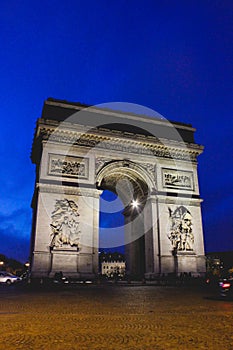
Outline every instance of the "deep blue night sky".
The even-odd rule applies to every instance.
[[[34,166],[30,161],[30,152],[36,120],[40,116],[44,100],[49,97],[92,104],[96,104],[118,101],[136,103],[154,109],[168,119],[192,124],[197,129],[196,142],[205,145],[205,151],[199,158],[199,170],[201,195],[203,199],[203,216],[206,251],[233,250],[233,218],[232,211],[233,189],[232,139],[233,123],[232,91],[233,61],[232,43],[233,39],[233,2],[221,0],[133,1],[129,0],[107,1],[81,1],[77,0],[57,1],[27,1],[10,0],[1,2],[0,21],[0,71],[1,83],[0,87],[1,139],[0,235],[1,239],[0,253],[25,261],[29,254],[29,247],[31,216],[30,204],[34,185]]]

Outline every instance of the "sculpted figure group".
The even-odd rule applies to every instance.
[[[168,237],[170,240],[174,249],[178,251],[192,251],[193,249],[194,237],[192,230],[192,218],[191,214],[185,207],[181,206],[180,206],[173,212],[169,207],[169,215],[171,222],[171,229],[169,234]]]
[[[70,245],[71,246],[78,246],[80,237],[79,222],[77,219],[79,216],[78,209],[78,205],[74,201],[70,201],[66,199],[62,200],[57,200],[55,205],[55,209],[52,213],[52,222],[50,226],[52,231],[51,235],[52,235],[51,247],[61,247]]]

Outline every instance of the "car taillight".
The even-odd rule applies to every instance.
[[[222,283],[221,287],[224,288],[228,288],[232,285],[229,283]]]

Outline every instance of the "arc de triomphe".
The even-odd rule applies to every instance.
[[[106,189],[116,193],[124,205],[124,239],[127,269],[128,274],[150,278],[163,274],[189,272],[195,275],[202,275],[205,271],[205,261],[201,209],[201,200],[199,192],[197,168],[197,157],[202,153],[203,147],[194,142],[194,129],[191,125],[169,121],[158,116],[154,117],[120,111],[104,106],[87,106],[77,103],[48,99],[44,104],[41,118],[37,121],[32,150],[31,158],[36,167],[36,175],[35,188],[32,202],[33,216],[31,247],[31,269],[32,277],[42,277],[53,276],[55,272],[62,271],[65,275],[80,278],[92,278],[98,274],[99,228],[99,205],[101,192]]]

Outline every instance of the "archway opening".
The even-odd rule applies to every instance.
[[[99,177],[98,188],[103,190],[100,202],[100,226],[99,255],[105,252],[109,254],[118,253],[120,257],[124,253],[125,261],[125,278],[133,278],[140,279],[144,277],[145,271],[145,234],[144,209],[147,199],[149,190],[146,182],[140,174],[134,169],[130,168],[129,164],[115,162],[115,164],[111,164],[107,166]],[[102,261],[100,261],[100,272],[103,273],[102,265]],[[116,254],[112,256],[116,258]]]
[[[112,249],[117,248],[124,254],[124,216],[123,212],[124,210],[124,206],[120,198],[115,193],[108,190],[103,190],[103,191],[100,197],[100,222],[99,247],[100,251],[104,249],[107,251]]]
[[[103,191],[100,197],[100,207],[99,230],[99,272],[103,277],[110,278],[119,278],[123,279],[125,276],[125,254],[124,231],[124,206],[121,200],[117,194],[108,190],[103,190]]]

